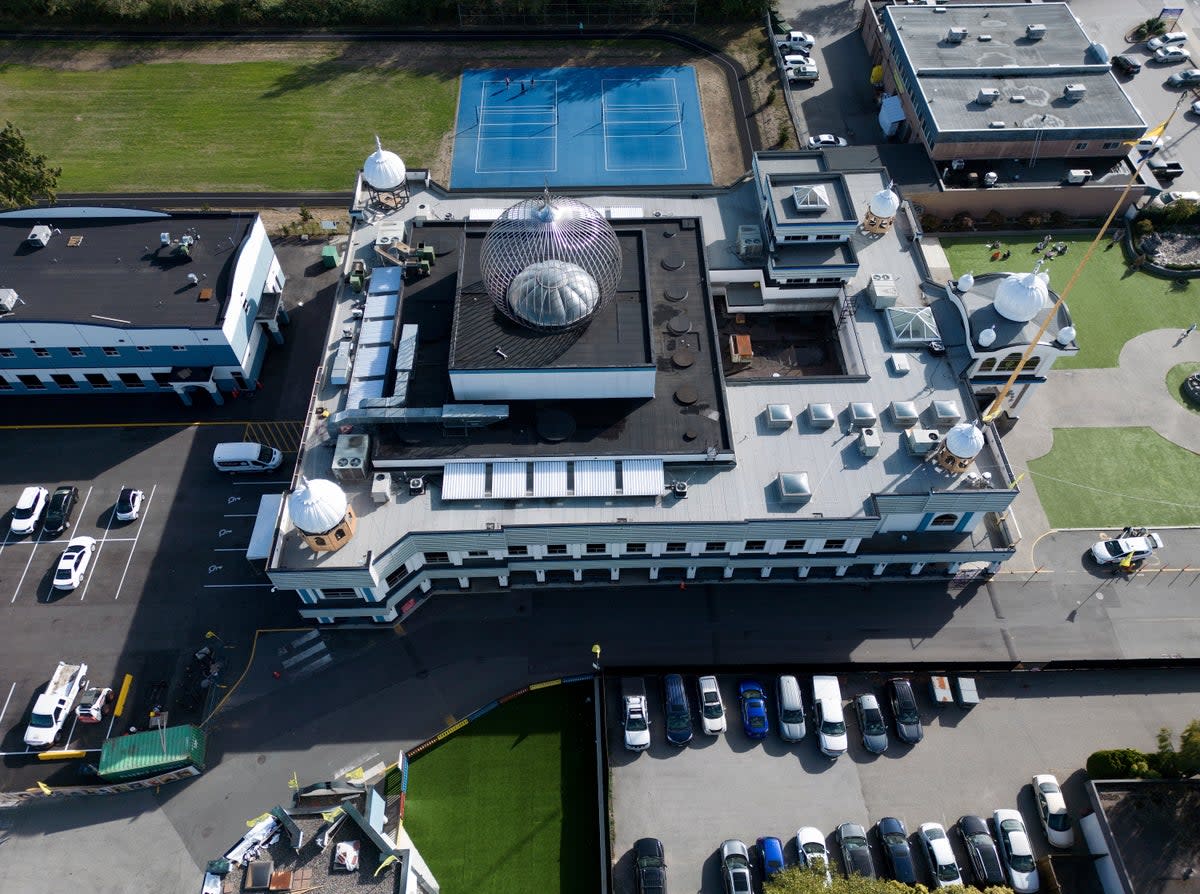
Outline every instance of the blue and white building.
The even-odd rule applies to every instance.
[[[241,212],[183,213],[96,207],[53,207],[0,212],[0,366],[0,395],[121,394],[174,391],[188,405],[197,391],[206,391],[215,403],[223,403],[222,393],[256,387],[269,340],[282,341],[284,275],[259,215]]]

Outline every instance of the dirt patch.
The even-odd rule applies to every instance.
[[[731,94],[724,69],[709,58],[673,44],[655,41],[550,41],[520,44],[462,41],[447,43],[425,42],[293,42],[237,41],[90,42],[85,44],[50,41],[0,41],[0,64],[16,64],[74,71],[102,71],[131,65],[176,63],[205,64],[276,61],[317,66],[398,67],[443,78],[458,78],[464,68],[515,66],[534,67],[652,65],[692,65],[696,71],[714,183],[725,186],[741,177],[749,167],[738,139],[735,98]],[[722,47],[750,73],[746,79],[753,99],[752,127],[761,135],[763,145],[777,144],[781,128],[791,131],[785,103],[772,83],[773,67],[761,62],[761,49],[766,39],[761,28],[698,31],[695,36]],[[453,143],[453,129],[444,134],[435,158],[414,161],[427,165],[436,181],[448,183]]]
[[[1200,228],[1192,226],[1182,226],[1167,232],[1157,232],[1144,238],[1141,243],[1141,249],[1152,257],[1155,263],[1162,265],[1196,267],[1200,267]]]

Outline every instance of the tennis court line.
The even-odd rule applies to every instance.
[[[641,81],[614,79],[601,79],[601,110],[604,145],[604,159],[605,171],[609,173],[647,171],[686,171],[688,167],[682,123],[683,116],[675,78],[658,78]],[[611,134],[607,113],[610,108],[630,112],[641,110],[658,112],[672,107],[670,103],[608,103],[609,84],[633,84],[645,85],[651,82],[669,84],[676,114],[674,121],[661,121],[657,120],[616,122],[617,127],[621,124],[656,124],[661,123],[679,128],[676,134],[650,135],[632,135],[628,136]],[[654,165],[624,166],[613,166],[610,154],[610,139],[635,139],[642,141],[653,139],[675,139],[678,143],[681,166]]]
[[[552,89],[552,105],[509,106],[498,103],[488,104],[487,85],[501,85],[501,81],[483,81],[480,91],[480,103],[477,107],[477,125],[475,163],[474,168],[477,175],[486,174],[558,173],[558,138],[559,116],[558,85],[557,78],[536,82],[532,90],[548,84]],[[521,144],[528,145],[537,140],[551,142],[550,167],[497,168],[486,166],[484,156],[485,143],[495,144],[499,141],[507,141],[514,149]],[[553,131],[549,134],[528,136],[484,136],[484,128],[489,126],[486,122],[489,113],[502,115],[509,114],[515,119],[527,114],[552,115],[552,122],[531,122],[527,120],[511,120],[503,123],[495,122],[490,126],[540,126]],[[513,145],[513,141],[521,142]]]

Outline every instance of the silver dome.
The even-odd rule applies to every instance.
[[[551,331],[568,328],[588,318],[600,304],[599,288],[594,278],[580,266],[559,260],[548,260],[534,263],[518,274],[508,286],[507,303],[510,316],[532,328]]]
[[[1032,321],[1049,302],[1048,273],[1034,271],[1021,274],[1011,274],[1004,279],[997,288],[994,303],[995,310],[1003,317],[1011,321],[1023,323]]]
[[[970,460],[977,456],[982,450],[985,444],[982,432],[974,424],[967,422],[963,422],[952,427],[945,437],[945,447],[954,456],[963,460]]]
[[[311,534],[322,534],[331,530],[345,520],[348,502],[345,492],[334,482],[324,479],[307,479],[302,477],[299,485],[288,498],[288,508],[293,524],[301,531]]]
[[[363,167],[363,179],[370,186],[379,190],[394,190],[405,182],[406,168],[400,157],[394,153],[383,149],[380,138],[375,136],[377,150],[365,160]]]
[[[616,235],[608,221],[595,209],[572,198],[551,195],[547,190],[543,195],[525,200],[508,208],[492,226],[481,247],[480,265],[484,285],[495,306],[505,315],[524,325],[541,330],[553,331],[582,324],[614,296],[621,273],[621,251]],[[594,280],[595,298],[586,300],[591,307],[581,316],[565,311],[558,319],[554,313],[517,314],[510,290],[516,278],[530,267],[546,261],[560,261],[578,268]],[[519,305],[529,309],[528,284],[522,287],[528,296]],[[567,300],[578,309],[578,299],[573,297]]]

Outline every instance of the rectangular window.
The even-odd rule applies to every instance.
[[[432,552],[424,552],[425,562],[428,564],[447,564],[449,561],[449,557],[447,552],[441,552],[436,551]]]
[[[551,544],[547,546],[547,555],[566,555],[568,551],[566,545],[560,544]]]
[[[57,386],[63,389],[74,389],[78,387],[78,383],[69,374],[52,374],[51,378]]]
[[[723,552],[726,550],[726,546],[725,542],[706,542],[704,550],[706,552]]]
[[[148,352],[152,351],[152,347],[145,345],[138,345],[136,349],[140,352]]]
[[[27,389],[34,390],[44,389],[44,384],[38,376],[29,374],[22,374],[17,376],[19,380]]]
[[[394,588],[404,580],[410,573],[409,569],[404,564],[386,577],[386,583],[389,589]]]
[[[625,552],[627,553],[636,554],[645,553],[647,548],[646,543],[628,543],[625,547]]]
[[[172,348],[173,351],[181,352],[187,350],[185,346],[179,345],[173,345]]]
[[[822,548],[824,551],[839,550],[843,550],[846,545],[846,539],[827,539]]]
[[[1085,151],[1088,147],[1089,144],[1086,142],[1079,142],[1074,145],[1074,151]]]
[[[36,357],[49,357],[50,353],[48,349],[42,348],[34,348],[33,352]]]
[[[765,550],[766,546],[766,540],[748,540],[745,545],[745,551],[752,552]]]
[[[806,540],[786,540],[783,549],[785,550],[794,551],[803,550],[806,544]]]
[[[472,558],[485,558],[489,557],[489,553],[485,550],[469,550],[467,553],[467,557]]]
[[[5,358],[11,358],[15,357],[14,351],[10,349],[0,349],[0,357]]]
[[[102,389],[111,387],[111,383],[107,377],[102,374],[94,373],[87,373],[85,378],[89,385],[97,389]]]
[[[524,545],[514,545],[508,547],[508,556],[527,556],[529,553],[528,547]]]
[[[134,373],[119,373],[118,375],[121,382],[128,388],[139,388],[144,387],[144,382],[138,374]]]
[[[588,543],[585,548],[587,554],[603,554],[607,552],[606,545],[601,543]]]
[[[360,597],[356,590],[352,588],[329,588],[321,590],[321,599],[326,602],[331,601],[357,601]]]
[[[683,542],[670,542],[666,544],[666,552],[671,553],[677,553],[686,552],[688,546]]]
[[[84,350],[79,347],[69,347],[68,350],[69,355],[75,357],[80,357],[84,356]]]
[[[8,379],[0,375],[0,390],[11,390],[12,386]]]
[[[155,382],[159,387],[166,388],[170,386],[171,374],[166,372],[153,372],[152,376]]]
[[[1122,144],[1116,141],[1110,141],[1104,143],[1102,148],[1105,150],[1115,150],[1120,148]]]
[[[816,237],[818,241],[819,240],[838,240],[842,238],[840,234],[820,234]]]
[[[103,347],[103,353],[107,356],[119,356],[119,350],[115,347]]]

